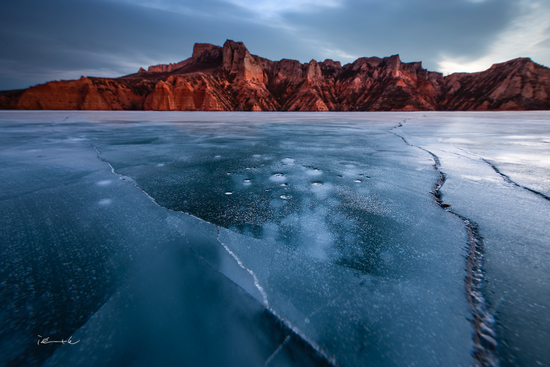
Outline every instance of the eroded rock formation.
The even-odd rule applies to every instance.
[[[56,81],[32,87],[25,90],[0,92],[0,109],[109,110],[232,111],[354,111],[463,110],[550,110],[550,69],[537,64],[525,57],[494,65],[486,71],[477,73],[455,73],[445,77],[440,73],[424,70],[420,62],[402,63],[398,56],[361,58],[344,66],[332,60],[314,61],[302,65],[299,61],[285,59],[273,61],[250,54],[243,43],[229,40],[221,47],[209,44],[195,44],[192,57],[179,63],[150,66],[146,72],[142,67],[137,73],[117,78],[85,78],[69,81]]]

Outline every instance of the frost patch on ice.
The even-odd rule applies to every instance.
[[[481,176],[465,175],[461,175],[461,178],[472,181],[482,181],[495,182],[500,183],[501,181],[501,179],[500,178]]]
[[[328,195],[332,192],[334,187],[331,183],[327,183],[321,184],[312,183],[311,190],[311,191],[316,197],[318,199],[322,200],[328,197]]]
[[[98,203],[98,204],[103,206],[110,205],[112,203],[112,199],[101,199]]]
[[[299,240],[296,242],[300,244],[300,251],[312,258],[323,261],[328,259],[330,250],[333,246],[335,241],[334,235],[326,221],[329,211],[325,206],[319,206],[313,211],[307,211],[299,215],[295,213],[289,215],[281,221],[281,228],[285,231],[289,230],[294,232],[299,233]]]
[[[305,173],[310,176],[319,176],[323,174],[323,171],[322,171],[318,169],[306,169]]]
[[[279,226],[276,224],[272,222],[267,222],[269,223],[265,223],[262,227],[262,237],[263,239],[274,243],[279,236]]]
[[[286,158],[281,160],[282,163],[288,165],[294,165],[295,160],[290,158]]]
[[[170,215],[166,218],[166,223],[176,231],[179,235],[184,236],[186,235],[185,226],[185,224],[183,220],[177,216],[172,214],[168,214]]]
[[[394,255],[391,253],[387,251],[380,254],[380,258],[387,264],[391,264],[392,263],[394,259]]]
[[[67,141],[70,142],[77,142],[87,140],[86,138],[68,138]]]
[[[96,183],[96,184],[100,186],[106,186],[112,183],[112,181],[110,180],[103,180]]]
[[[334,242],[334,235],[329,229],[325,221],[313,215],[307,215],[300,218],[300,224],[302,231],[302,239],[301,243],[305,245],[303,249],[306,254],[319,260],[326,260],[328,257],[327,251],[331,248]]]
[[[276,200],[274,199],[270,201],[270,207],[274,208],[278,208],[282,207],[287,203],[285,202],[280,200]]]

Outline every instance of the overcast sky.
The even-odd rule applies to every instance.
[[[530,57],[537,63],[550,67],[550,0],[225,0],[12,0],[0,2],[0,90],[15,89],[59,79],[76,79],[82,75],[114,77],[136,72],[139,68],[161,63],[177,62],[190,57],[195,42],[223,45],[226,39],[244,42],[251,53],[273,60],[288,58],[308,62],[312,59],[320,61],[328,58],[347,63],[364,56],[388,56],[399,53],[403,62],[422,61],[425,68],[447,74],[458,71],[481,71],[496,63],[519,57]]]

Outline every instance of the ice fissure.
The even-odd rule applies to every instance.
[[[450,209],[451,205],[443,202],[441,190],[446,180],[446,175],[441,169],[441,163],[439,157],[432,152],[419,146],[411,144],[402,136],[392,130],[403,126],[407,119],[390,130],[390,132],[401,138],[405,144],[419,149],[424,151],[430,155],[434,162],[433,167],[438,173],[438,178],[431,191],[435,203],[446,211],[454,215],[464,222],[465,228],[468,235],[467,249],[465,287],[466,295],[473,317],[471,321],[474,329],[474,349],[473,354],[478,363],[483,367],[495,367],[499,365],[499,361],[496,352],[497,343],[496,341],[495,322],[494,318],[488,309],[487,302],[481,291],[484,281],[484,274],[482,269],[484,248],[483,240],[479,233],[477,224]],[[496,168],[492,165],[496,172],[500,174]]]
[[[264,366],[266,367],[269,366],[272,361],[275,357],[290,340],[290,335],[287,335],[283,342],[277,348],[269,357],[266,361]]]
[[[542,197],[547,200],[550,200],[550,197],[540,192],[514,182],[509,176],[503,173],[493,164],[487,160],[483,158],[481,158],[481,160],[488,164],[496,173],[502,177],[505,182],[512,184],[517,187],[524,189]]]
[[[262,296],[264,306],[268,308],[269,306],[267,295],[263,288],[260,284],[256,275],[252,270],[245,266],[236,254],[225,244],[220,240],[219,235],[219,227],[216,227],[216,239],[222,246],[235,260],[239,266],[241,268],[246,271],[251,275],[253,279],[254,285],[258,290]]]
[[[317,343],[312,340],[289,321],[283,317],[270,307],[266,293],[264,289],[260,284],[256,275],[252,270],[245,266],[236,254],[225,244],[220,239],[220,227],[216,225],[216,240],[224,249],[237,263],[239,267],[247,272],[252,277],[254,285],[262,297],[262,303],[268,313],[280,322],[294,335],[303,343],[313,350],[322,361],[328,365],[332,366],[336,366],[336,359],[324,351]],[[126,181],[130,183],[144,194],[157,206],[173,212],[174,210],[161,205],[135,182],[132,178],[116,172],[113,166],[106,160],[100,156],[101,153],[97,147],[92,145],[97,154],[98,159],[108,164],[112,173],[116,175],[119,179]],[[274,358],[290,341],[292,335],[288,335],[283,342],[265,362],[266,367]],[[188,215],[208,224],[213,225],[213,224],[200,218],[196,217],[189,213],[181,212],[182,213]],[[221,274],[227,277],[228,276],[218,269],[215,269]]]

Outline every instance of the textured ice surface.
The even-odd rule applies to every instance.
[[[435,141],[454,157],[473,155],[445,142],[444,128],[460,127],[471,115],[399,113],[299,113],[215,113],[1,112],[0,117],[0,166],[2,269],[1,362],[20,361],[30,365],[55,365],[179,364],[202,365],[301,365],[333,363],[343,366],[384,365],[473,365],[471,312],[464,292],[466,237],[463,221],[434,203],[430,192],[438,177],[429,153],[407,145],[389,130],[408,119],[404,127],[393,131],[421,144]],[[517,251],[497,243],[491,259],[491,239],[500,224],[518,237],[531,232],[529,246],[545,249],[544,231],[530,230],[542,227],[543,215],[527,217],[519,226],[511,227],[497,206],[487,227],[478,219],[487,250],[487,278],[493,277],[491,303],[512,283],[505,279],[518,277],[531,255],[524,249],[524,260],[508,259],[506,251]],[[502,178],[484,161],[490,172],[481,174],[443,157],[442,166],[450,176],[443,190],[445,202],[468,208],[464,216],[486,213],[481,205],[484,192],[455,190],[456,198],[444,191],[454,183],[450,165],[461,175],[471,175],[492,188],[502,186]],[[514,339],[505,333],[525,326],[516,325],[513,305],[499,315],[502,346]],[[523,291],[526,302],[538,297],[540,307],[549,306],[540,292],[548,289],[544,266],[537,273],[542,287]],[[83,340],[76,346],[36,346],[37,335]],[[515,186],[513,190],[494,192],[494,201],[521,200],[525,191]],[[533,309],[535,320],[546,312]],[[536,201],[522,205],[545,208]],[[432,125],[415,128],[417,120]],[[481,131],[484,138],[493,139],[493,135]],[[497,162],[493,155],[484,158]]]
[[[498,352],[503,366],[518,365],[525,366],[550,365],[550,354],[547,349],[550,338],[550,213],[550,203],[547,197],[550,190],[550,114],[545,112],[524,112],[520,113],[455,113],[451,118],[445,114],[418,114],[394,131],[406,138],[408,142],[422,147],[437,155],[441,161],[441,170],[447,174],[447,180],[442,190],[444,202],[451,203],[453,211],[477,223],[485,244],[485,261],[486,283],[484,294],[497,321]],[[508,177],[503,177],[497,170]]]

